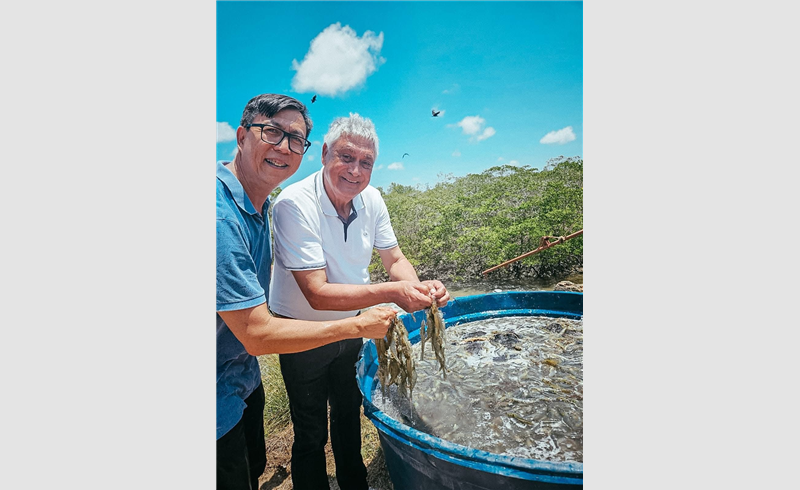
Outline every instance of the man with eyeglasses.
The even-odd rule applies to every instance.
[[[232,162],[217,162],[217,312],[216,319],[217,357],[217,489],[258,489],[258,480],[267,464],[263,425],[264,393],[257,355],[300,352],[345,339],[382,338],[396,313],[389,307],[374,308],[360,316],[324,321],[290,320],[271,316],[265,296],[270,287],[271,243],[268,212],[270,193],[297,170],[304,154],[310,145],[307,140],[312,124],[304,104],[286,95],[265,94],[252,98],[246,106],[236,134],[237,152]]]
[[[355,114],[334,120],[325,136],[322,151],[322,169],[283,190],[273,205],[275,256],[270,293],[270,307],[277,316],[310,320],[328,320],[352,318],[376,304],[395,303],[408,313],[431,306],[432,298],[442,307],[451,298],[444,285],[438,280],[421,281],[398,245],[386,206],[378,190],[368,184],[378,153],[378,138],[372,121]],[[324,449],[328,433],[327,407],[330,403],[330,431],[338,485],[343,490],[367,490],[367,473],[361,455],[360,408],[363,400],[356,381],[355,365],[362,342],[361,338],[335,341],[303,352],[280,355],[280,364],[290,404],[294,435],[292,451],[292,480],[294,490],[329,489]],[[375,248],[391,281],[371,285],[368,269]]]

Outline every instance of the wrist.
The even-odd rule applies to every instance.
[[[364,330],[364,321],[362,315],[357,315],[357,316],[345,318],[340,320],[340,328],[341,340],[361,337]]]
[[[394,282],[385,283],[390,289],[389,300],[387,301],[392,303],[399,304],[405,299],[405,289],[404,280],[392,281]]]
[[[373,294],[370,302],[373,306],[378,304],[395,302],[400,296],[399,291],[401,291],[401,287],[399,287],[398,283],[389,281],[391,282],[384,282],[369,285]]]

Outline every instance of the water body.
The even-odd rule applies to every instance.
[[[444,283],[450,293],[451,297],[457,297],[491,293],[498,289],[502,291],[526,291],[553,290],[556,284],[562,281],[569,281],[575,284],[583,284],[583,273],[563,277],[553,278],[527,278],[514,281],[510,280],[493,280],[490,272],[487,278],[480,281],[474,281],[466,283]]]
[[[583,320],[527,316],[516,316],[483,320],[449,327],[445,332],[446,379],[442,374],[439,365],[430,349],[426,349],[424,360],[419,361],[420,351],[418,343],[412,349],[416,362],[417,380],[413,395],[413,405],[392,385],[383,393],[379,384],[373,394],[373,403],[391,417],[421,431],[457,444],[494,453],[539,460],[582,462],[583,432],[582,420],[583,380]]]

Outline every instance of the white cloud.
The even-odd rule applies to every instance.
[[[555,131],[551,131],[540,140],[540,144],[563,144],[567,143],[576,139],[576,137],[571,126]]]
[[[238,146],[234,147],[234,148],[231,153],[231,157],[234,159],[238,151]]]
[[[404,166],[403,166],[402,162],[394,162],[390,164],[389,164],[387,168],[390,170],[404,170]]]
[[[467,116],[459,122],[456,125],[462,128],[464,134],[470,135],[479,141],[486,139],[494,135],[497,132],[491,127],[482,128],[484,127],[486,120],[478,116]],[[482,133],[478,134],[482,129],[483,129]]]
[[[494,135],[497,132],[491,127],[487,127],[483,132],[482,134],[477,137],[478,142],[479,141],[484,140]]]
[[[441,93],[445,94],[449,94],[458,92],[460,88],[459,84],[453,84],[450,89],[446,89]]]
[[[475,135],[485,123],[485,120],[479,116],[467,116],[459,122],[456,125],[461,127],[464,134]]]
[[[456,157],[460,157],[461,156],[461,152],[459,150],[455,150],[452,154],[452,156]]]
[[[513,165],[515,166],[519,165],[519,162],[516,160],[511,160],[509,163],[509,165]]]
[[[319,140],[311,141],[311,146],[307,152],[306,152],[304,157],[304,161],[308,162],[312,162],[316,160],[316,156],[321,155],[321,150],[322,144]]]
[[[229,123],[225,122],[217,122],[217,143],[223,142],[234,141],[236,138],[236,131]]]
[[[371,31],[366,31],[360,39],[354,30],[348,26],[343,27],[338,22],[329,26],[313,39],[309,49],[302,62],[292,61],[292,70],[298,71],[292,81],[292,89],[299,93],[312,92],[327,96],[334,96],[362,85],[368,77],[386,60],[379,55],[383,42],[383,33],[376,35]]]

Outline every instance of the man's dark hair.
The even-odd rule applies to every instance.
[[[244,109],[240,125],[245,126],[252,123],[256,116],[260,114],[266,117],[271,117],[280,111],[286,109],[293,109],[299,111],[302,115],[307,129],[305,137],[307,139],[311,131],[313,124],[308,114],[307,108],[304,104],[293,98],[282,94],[262,94],[252,98]]]

